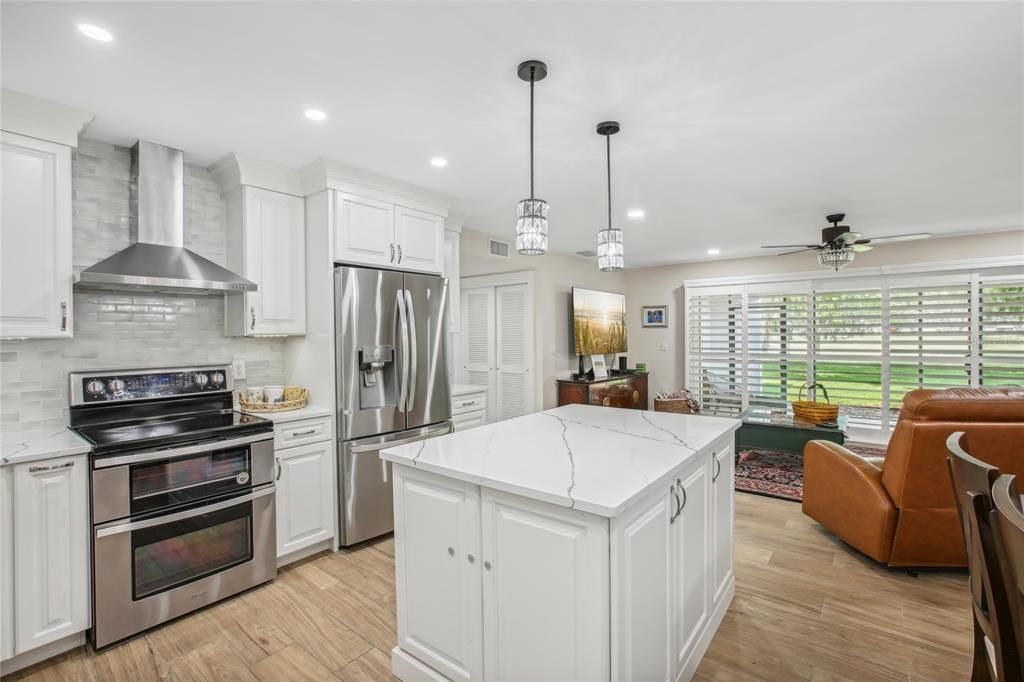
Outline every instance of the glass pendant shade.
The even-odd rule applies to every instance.
[[[521,255],[544,255],[548,247],[548,203],[541,199],[524,199],[518,202],[516,232],[516,250]]]
[[[819,264],[837,271],[854,261],[855,251],[851,245],[842,246],[820,250],[817,255]]]
[[[609,227],[598,232],[598,260],[599,270],[605,272],[623,270],[624,266],[623,230],[617,228]]]

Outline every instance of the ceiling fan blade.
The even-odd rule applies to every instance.
[[[852,247],[855,252],[860,253],[872,250],[873,247],[859,242],[855,242]]]
[[[814,245],[764,245],[760,248],[793,248],[812,249],[816,249],[820,246],[816,244]]]
[[[841,234],[833,240],[836,241],[841,242],[849,244],[861,239],[864,236],[860,233],[854,232],[846,232]]]
[[[906,241],[922,239],[931,237],[931,233],[912,233],[910,234],[885,236],[881,237],[870,238],[870,242],[875,244],[880,243],[899,241]]]
[[[819,249],[817,246],[810,246],[790,251],[779,253],[775,255],[783,256],[806,252]]]

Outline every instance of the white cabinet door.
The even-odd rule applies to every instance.
[[[71,337],[72,333],[71,151],[69,147],[0,131],[0,149],[2,153],[2,213],[0,217],[0,337]]]
[[[709,578],[710,560],[709,531],[710,465],[705,459],[697,468],[676,478],[676,488],[679,493],[678,511],[670,529],[670,583],[673,612],[670,642],[674,679],[687,667],[696,667],[690,657],[708,620],[710,604],[710,582]],[[692,675],[692,669],[687,674]]]
[[[400,206],[395,206],[395,234],[396,254],[395,265],[401,269],[435,273],[442,273],[443,266],[444,219],[440,216],[421,211]]]
[[[669,636],[670,590],[669,577],[670,519],[676,508],[675,499],[667,489],[660,489],[612,521],[611,607],[613,680],[670,680]]]
[[[608,520],[578,511],[562,509],[494,491],[482,491],[482,515],[485,679],[492,680],[598,680],[609,679]]]
[[[455,415],[452,416],[453,431],[462,431],[479,426],[481,426],[487,423],[486,415],[486,411],[482,410]]]
[[[87,456],[74,457],[14,465],[14,543],[17,548],[14,559],[15,603],[15,653],[19,654],[87,629],[89,625],[89,566],[87,486]]]
[[[395,239],[395,207],[390,203],[343,193],[337,193],[335,206],[334,253],[335,260],[359,265],[388,266],[394,265],[397,258]]]
[[[453,230],[445,230],[444,237],[444,269],[443,274],[449,279],[449,295],[448,326],[450,334],[460,332],[461,312],[460,279],[461,275],[460,258],[460,233]]]
[[[495,341],[496,367],[495,376],[496,408],[493,413],[495,420],[507,420],[533,412],[533,388],[530,373],[532,357],[532,321],[529,314],[528,288],[526,283],[495,287],[495,305],[496,327]]]
[[[487,414],[493,418],[495,414],[495,332],[494,327],[495,305],[494,287],[483,288],[463,289],[461,293],[462,319],[464,327],[460,335],[461,339],[460,359],[462,364],[459,380],[464,383],[485,388],[487,392]]]
[[[712,465],[711,526],[712,558],[711,568],[712,582],[712,603],[718,604],[729,584],[733,574],[733,539],[734,517],[734,458],[732,443],[717,448]]]
[[[305,239],[304,200],[299,197],[252,187],[244,187],[244,276],[259,285],[257,291],[245,294],[247,309],[245,335],[272,334],[300,335],[305,333]]]
[[[276,455],[278,469],[276,499],[277,539],[277,556],[280,557],[333,537],[333,477],[332,473],[333,441],[318,443],[279,450]]]
[[[14,596],[13,573],[14,550],[13,539],[13,492],[12,469],[8,466],[0,466],[0,661],[8,659],[14,655]]]
[[[399,466],[394,466],[395,497],[396,575],[398,614],[398,645],[451,680],[480,680],[482,676],[480,538],[480,504],[479,487]]]

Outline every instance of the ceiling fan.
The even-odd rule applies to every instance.
[[[838,224],[846,218],[844,213],[826,215],[826,220],[831,223],[830,227],[823,228],[821,232],[821,243],[812,245],[766,245],[761,248],[779,248],[794,249],[778,254],[783,256],[810,251],[816,251],[819,264],[837,271],[852,262],[856,253],[870,250],[875,244],[929,238],[931,233],[916,233],[869,238],[859,233],[851,231],[849,226]]]

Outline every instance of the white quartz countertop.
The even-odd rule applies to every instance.
[[[382,451],[383,459],[499,490],[608,517],[618,516],[632,503],[687,460],[708,451],[711,446],[740,427],[739,419],[620,409],[585,405],[569,405]]]
[[[486,387],[464,384],[452,384],[450,387],[450,392],[453,397],[460,396],[472,393],[486,392]]]
[[[92,447],[89,443],[67,428],[56,427],[46,430],[4,433],[0,441],[0,466],[89,453]]]
[[[245,414],[250,414],[268,419],[276,423],[283,423],[327,416],[331,414],[330,409],[326,407],[313,405],[307,405],[306,407],[295,410],[272,412],[250,412],[242,410]]]

